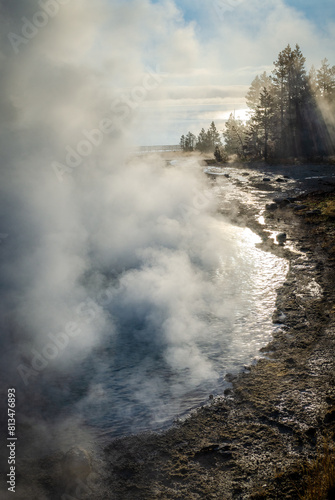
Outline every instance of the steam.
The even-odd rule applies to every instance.
[[[216,207],[200,168],[195,161],[169,169],[161,158],[129,158],[129,152],[137,137],[133,126],[137,109],[157,89],[162,78],[155,64],[151,68],[143,58],[144,48],[149,42],[146,26],[139,22],[148,7],[159,26],[177,26],[179,35],[172,44],[172,60],[185,30],[186,39],[192,39],[190,28],[182,25],[178,11],[170,2],[155,7],[147,2],[97,2],[79,1],[55,2],[16,2],[15,7],[2,1],[1,12],[11,37],[4,37],[2,54],[1,140],[3,181],[2,185],[1,232],[9,235],[1,247],[1,276],[6,292],[2,297],[1,314],[3,330],[2,343],[6,381],[22,389],[22,403],[35,396],[35,412],[47,413],[55,410],[57,404],[68,397],[87,365],[92,379],[73,399],[80,405],[81,394],[91,394],[101,369],[93,355],[104,346],[117,346],[121,339],[131,349],[139,349],[138,364],[145,364],[145,349],[156,349],[169,371],[186,370],[192,388],[205,379],[218,377],[208,359],[201,354],[196,342],[206,327],[205,315],[223,316],[225,311],[211,278],[219,262],[219,253],[231,254],[230,245],[212,223]],[[66,389],[57,382],[61,376],[69,376]],[[156,30],[150,36],[157,40],[160,35]],[[46,403],[46,393],[54,396]]]
[[[75,426],[78,418],[90,416],[92,423],[103,405],[106,416],[120,412],[119,420],[131,420],[135,414],[117,406],[118,391],[123,391],[137,412],[155,403],[154,421],[163,420],[168,410],[159,400],[162,394],[168,394],[172,400],[196,390],[204,383],[212,387],[226,373],[213,362],[216,354],[200,348],[206,343],[220,349],[224,332],[227,352],[239,350],[239,341],[231,338],[235,317],[249,299],[252,289],[243,270],[239,272],[236,243],[217,213],[216,201],[196,158],[168,167],[160,156],[137,157],[129,154],[140,135],[138,113],[145,104],[164,94],[161,87],[166,71],[191,70],[198,47],[193,25],[187,25],[173,2],[167,1],[153,4],[148,1],[69,0],[19,1],[13,2],[0,1],[0,14],[5,27],[1,47],[0,145],[2,154],[0,235],[9,235],[0,240],[1,316],[1,362],[4,383],[19,390],[21,419],[39,424],[45,437],[48,433],[48,419],[59,419],[59,428]],[[225,293],[224,280],[230,283],[229,294]],[[245,290],[244,300],[239,296],[242,286]],[[171,43],[166,45],[166,36],[171,33]],[[64,447],[68,441],[58,436]],[[159,124],[164,129],[164,115]],[[258,272],[254,261],[250,267]]]

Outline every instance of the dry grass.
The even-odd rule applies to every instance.
[[[306,477],[306,487],[303,495],[299,495],[299,500],[328,500],[335,497],[330,494],[331,491],[334,496],[335,484],[335,455],[334,446],[330,444],[330,439],[325,440],[322,448],[319,452],[318,457],[311,463],[304,467],[303,473]]]

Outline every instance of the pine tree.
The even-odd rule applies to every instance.
[[[309,85],[311,90],[315,96],[318,96],[319,93],[317,79],[317,73],[315,68],[313,64],[308,75],[308,79]]]
[[[185,150],[188,151],[194,151],[196,143],[196,138],[194,134],[190,132],[189,131],[185,139]]]
[[[289,146],[289,154],[295,156],[302,156],[304,151],[304,144],[306,136],[303,117],[304,113],[304,108],[309,105],[310,93],[310,89],[308,83],[308,78],[306,73],[305,64],[306,59],[302,54],[300,48],[297,44],[296,47],[292,54],[289,66],[288,78],[289,96],[287,142]]]
[[[280,155],[283,155],[286,148],[285,134],[286,120],[288,112],[288,105],[290,97],[289,94],[288,77],[290,61],[292,57],[292,51],[289,44],[284,50],[279,53],[277,61],[274,62],[275,67],[273,71],[273,75],[272,80],[276,97],[277,111],[279,118],[279,145],[278,149]]]
[[[330,66],[326,57],[321,63],[321,68],[317,71],[316,80],[318,90],[321,96],[326,100],[330,102],[334,99],[335,93],[335,66],[331,67]]]
[[[215,150],[216,146],[220,146],[221,145],[221,141],[219,132],[218,132],[215,124],[213,120],[208,131],[207,132],[207,140],[210,147],[213,151]]]
[[[225,125],[225,130],[223,134],[225,141],[225,149],[228,154],[236,154],[244,158],[245,156],[245,150],[247,143],[247,129],[242,120],[238,119],[236,120],[232,113]]]
[[[187,132],[189,133],[185,136],[186,135],[182,135],[180,141],[180,145],[183,151],[185,152],[194,151],[196,143],[196,138],[194,134],[190,132]]]
[[[261,146],[260,151],[261,155],[267,160],[269,156],[269,147],[270,141],[274,143],[275,135],[275,107],[274,98],[265,86],[260,94],[259,103],[253,117],[253,123],[257,126],[258,140],[258,144]]]
[[[267,157],[273,154],[278,157],[298,156],[311,157],[333,154],[335,147],[335,121],[333,117],[335,113],[335,66],[331,67],[327,60],[323,60],[321,68],[316,72],[313,67],[307,76],[305,65],[305,59],[298,44],[293,51],[289,44],[284,50],[280,52],[276,61],[271,80],[261,89],[261,77],[256,77],[253,82],[246,97],[247,103],[252,112],[247,128],[248,138],[248,147],[251,154],[257,157]]]
[[[206,129],[202,128],[198,136],[198,139],[196,145],[196,149],[197,149],[201,152],[205,152],[209,150],[209,144],[208,139],[209,141],[208,135],[205,130]]]
[[[310,97],[311,90],[305,68],[305,59],[298,44],[293,51],[289,44],[278,56],[273,73],[273,82],[275,93],[275,100],[277,104],[277,110],[279,117],[279,144],[278,151],[281,156],[298,156],[302,154],[303,147],[302,142],[302,134],[303,124],[302,119],[304,106],[306,106]]]
[[[256,76],[252,82],[248,92],[246,96],[246,100],[248,108],[255,111],[260,102],[260,94],[264,88],[268,89],[271,85],[271,76],[270,78],[265,71],[261,76]]]
[[[185,135],[182,135],[180,139],[180,145],[183,151],[185,151]]]
[[[261,93],[266,89],[272,93],[272,81],[265,71],[262,75],[256,77],[252,82],[246,97],[247,106],[251,110],[250,114],[250,118],[247,124],[248,134],[248,140],[247,138],[249,152],[255,157],[259,157],[263,155],[262,148],[262,139],[260,136],[261,133],[259,121],[254,119],[255,114],[260,104]]]

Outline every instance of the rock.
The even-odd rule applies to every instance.
[[[276,181],[276,182],[280,183],[287,182],[285,179],[281,178],[277,178]]]
[[[286,198],[275,198],[274,197],[273,202],[276,203],[281,207],[284,207],[291,204],[295,201],[296,201],[295,198],[288,197]]]
[[[270,203],[272,204],[267,204],[265,208],[267,209],[265,210],[272,211],[273,211],[277,209],[278,207],[276,203]]]
[[[218,453],[222,459],[226,460],[230,460],[234,457],[231,450],[231,446],[227,444],[215,444],[217,443],[204,447],[197,452],[195,454],[195,458],[198,458],[205,455],[214,454]]]
[[[286,233],[279,233],[276,237],[277,242],[281,245],[282,245],[286,242],[287,238],[287,237]]]
[[[284,207],[289,204],[289,201],[287,199],[281,198],[275,198],[274,197],[273,202],[276,204],[280,207]]]
[[[269,182],[272,180],[269,178],[265,178],[267,177],[263,178],[263,182]]]
[[[324,423],[326,424],[330,424],[335,422],[335,408],[331,408],[326,414],[324,418]]]
[[[295,205],[293,208],[294,211],[297,211],[302,210],[308,208],[307,206],[302,204],[303,205]]]
[[[322,214],[321,210],[317,209],[312,210],[308,211],[304,214],[307,216],[321,215]]]
[[[91,464],[91,458],[89,453],[84,449],[78,446],[74,446],[68,450],[64,457],[62,461],[62,467],[64,475],[69,482],[77,480],[85,481],[87,477],[91,472],[92,469]]]

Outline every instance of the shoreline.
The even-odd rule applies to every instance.
[[[323,213],[325,204],[322,197],[331,196],[335,199],[335,167],[329,166],[324,177],[324,166],[302,166],[300,171],[287,172],[296,167],[232,164],[222,166],[225,173],[219,181],[231,186],[235,197],[228,212],[223,198],[220,211],[234,224],[248,227],[262,238],[258,248],[289,260],[289,272],[283,285],[278,290],[273,322],[277,327],[269,344],[261,350],[262,357],[239,374],[225,376],[231,387],[166,430],[144,433],[101,442],[78,427],[78,440],[85,448],[75,447],[66,453],[49,451],[42,459],[25,461],[21,469],[23,481],[29,478],[34,494],[37,490],[43,499],[73,498],[77,500],[128,500],[180,499],[255,500],[296,499],[303,494],[309,475],[308,463],[313,463],[322,453],[325,435],[333,438],[335,431],[335,200],[334,205],[334,220]],[[277,233],[287,233],[286,245],[275,244],[273,239]],[[253,198],[254,205],[246,205],[243,193]],[[26,492],[17,492],[18,498],[25,498]],[[306,198],[306,192],[319,192]],[[318,179],[305,180],[318,174]]]
[[[226,390],[224,395],[215,399],[175,426],[158,434],[150,433],[118,439],[106,447],[106,480],[114,499],[185,499],[249,499],[294,499],[304,490],[306,478],[302,473],[307,462],[317,458],[324,435],[335,430],[335,391],[333,387],[335,343],[335,294],[333,290],[334,263],[322,248],[322,231],[318,242],[310,231],[312,223],[297,215],[291,206],[279,203],[275,210],[267,211],[266,222],[263,226],[255,218],[255,212],[242,205],[235,221],[243,214],[244,224],[264,238],[260,248],[290,259],[290,268],[285,283],[278,291],[276,309],[272,321],[281,324],[268,346],[261,350],[265,356],[237,376],[231,377],[232,389]],[[287,232],[289,238],[300,254],[271,243],[265,233],[274,231]],[[263,167],[254,167],[243,164],[239,168],[250,176],[264,174]],[[310,191],[309,183],[300,178],[284,193],[283,200],[299,185],[303,184],[306,192]],[[283,175],[283,168],[266,166],[266,171],[274,170],[275,175]],[[329,192],[334,188],[322,180],[323,192]],[[237,167],[224,165],[224,169]]]

